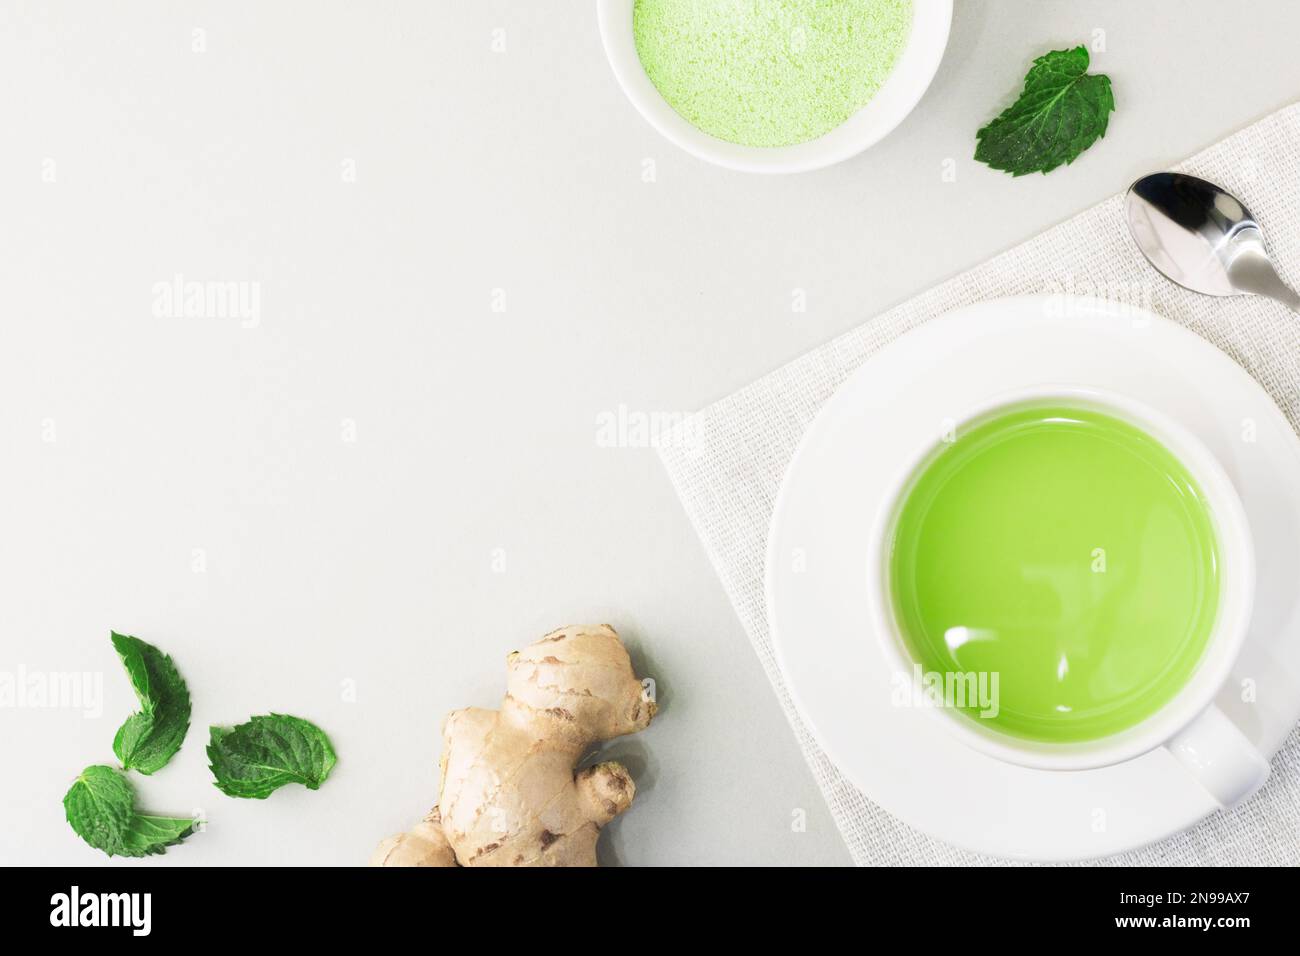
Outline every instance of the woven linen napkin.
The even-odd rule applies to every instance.
[[[1300,424],[1300,321],[1275,304],[1256,298],[1215,299],[1190,293],[1155,275],[1130,239],[1123,215],[1123,195],[1117,195],[1040,235],[868,321],[689,418],[681,427],[689,430],[689,440],[663,442],[660,456],[762,663],[855,862],[861,865],[992,865],[1001,861],[971,854],[919,833],[872,803],[837,771],[798,717],[775,660],[767,623],[764,595],[765,545],[774,500],[787,465],[806,427],[835,390],[870,354],[931,317],[990,298],[1045,292],[1127,296],[1141,289],[1141,304],[1199,333],[1247,369],[1285,413],[1293,428]],[[1234,811],[1216,813],[1195,827],[1153,845],[1093,863],[1135,865],[1300,865],[1300,732],[1293,730],[1274,759],[1271,779],[1260,793]],[[1271,251],[1282,265],[1300,262],[1300,195],[1295,176],[1300,167],[1300,106],[1300,102],[1277,112],[1191,158],[1178,168],[1228,186],[1266,225]],[[1066,265],[1072,288],[1060,288]]]

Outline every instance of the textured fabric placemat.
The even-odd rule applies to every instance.
[[[1300,320],[1272,302],[1254,298],[1214,299],[1185,291],[1153,273],[1130,239],[1123,215],[1123,195],[1118,195],[1050,230],[874,318],[689,418],[681,427],[687,440],[665,441],[659,452],[686,510],[752,642],[855,861],[860,864],[994,864],[1002,861],[970,854],[919,833],[875,805],[838,773],[799,719],[776,663],[767,626],[764,596],[764,549],[773,503],[787,465],[807,425],[841,382],[876,350],[926,320],[962,306],[997,297],[1048,292],[1100,295],[1147,307],[1199,333],[1250,371],[1296,427],[1300,422]],[[1135,865],[1300,865],[1300,733],[1294,730],[1274,759],[1271,779],[1261,792],[1231,813],[1216,813],[1197,826],[1144,849],[1093,862]],[[1287,266],[1300,261],[1300,109],[1297,102],[1191,158],[1179,168],[1225,185],[1264,223],[1272,252],[1292,285],[1300,276]]]

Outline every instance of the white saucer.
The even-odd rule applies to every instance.
[[[1192,332],[1143,310],[1110,302],[1056,296],[1003,299],[968,307],[927,323],[874,355],[844,383],[813,421],[791,462],[774,508],[767,561],[767,606],[773,645],[793,700],[820,746],[845,776],[880,806],[919,830],[974,852],[1028,860],[1068,860],[1108,855],[1139,847],[1188,827],[1217,808],[1209,794],[1163,749],[1115,766],[1080,772],[1054,772],[1015,767],[966,748],[928,714],[891,704],[890,669],[871,629],[865,582],[867,545],[873,519],[903,454],[922,436],[937,436],[976,402],[1009,390],[1036,385],[1073,385],[1117,391],[1159,409],[1196,434],[1221,461],[1244,503],[1255,540],[1258,577],[1255,611],[1245,649],[1217,702],[1264,754],[1272,756],[1300,717],[1300,447],[1300,441],[1262,388],[1226,355]],[[1243,702],[1243,681],[1253,681],[1254,703]]]

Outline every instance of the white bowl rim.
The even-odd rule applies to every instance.
[[[597,0],[598,21],[605,52],[619,85],[641,115],[666,139],[699,158],[733,170],[761,173],[794,173],[824,168],[857,155],[888,135],[913,111],[932,82],[942,60],[951,28],[952,0],[913,0],[913,19],[909,38],[891,73],[870,101],[842,125],[815,139],[786,147],[754,147],[728,142],[704,132],[680,115],[666,102],[645,73],[636,50],[632,30],[632,16],[636,0]]]

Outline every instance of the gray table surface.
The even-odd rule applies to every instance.
[[[5,583],[0,673],[103,675],[102,715],[74,707],[0,707],[0,861],[93,864],[103,859],[68,832],[59,798],[83,765],[112,761],[112,733],[135,703],[106,638],[111,627],[153,640],[177,656],[194,694],[194,729],[172,765],[135,783],[148,810],[203,814],[208,829],[149,865],[364,862],[378,838],[415,820],[434,798],[439,720],[452,707],[499,702],[505,652],[567,621],[612,621],[657,683],[664,711],[647,733],[612,745],[638,776],[638,802],[603,841],[603,858],[631,864],[847,864],[849,858],[744,635],[651,449],[601,445],[599,415],[693,411],[904,298],[1065,218],[1300,95],[1300,7],[1284,0],[958,1],[949,51],[929,94],[898,130],[867,154],[825,172],[766,179],[710,168],[662,141],[623,99],[602,56],[592,3],[564,0],[357,4],[294,1],[274,4],[4,4],[0,13],[6,147],[0,154],[5,345],[0,351],[0,429],[8,461],[0,474],[0,577]],[[1112,75],[1119,105],[1107,137],[1072,168],[1017,181],[971,162],[974,130],[1010,101],[1033,55],[1079,42],[1104,46],[1093,67]],[[271,710],[302,713],[330,730],[342,759],[320,793],[291,788],[263,802],[229,800],[210,786],[203,750],[207,726]],[[257,321],[155,315],[156,283],[238,281],[259,295]]]

